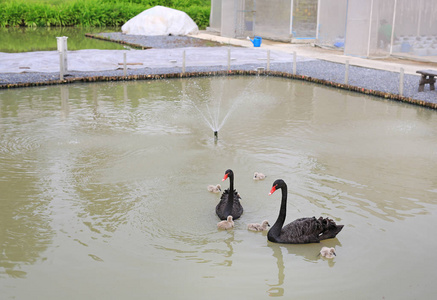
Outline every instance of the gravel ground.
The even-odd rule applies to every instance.
[[[349,70],[349,84],[361,88],[393,94],[399,94],[399,74],[386,71],[351,66]],[[343,84],[345,79],[345,66],[341,64],[319,60],[298,60],[297,65],[297,74],[341,84]],[[205,46],[206,41],[185,37],[151,37],[122,35],[119,33],[103,33],[104,37],[118,40],[122,40],[128,43],[132,43],[146,47],[161,48],[172,48],[194,46]],[[59,73],[0,73],[0,88],[12,84],[21,84],[59,80]],[[425,92],[418,93],[418,88],[419,76],[411,75],[404,75],[404,87],[403,96],[429,103],[437,104],[437,91],[430,91],[427,84],[425,88]],[[181,67],[159,67],[149,68],[144,68],[128,69],[127,75],[147,75],[177,73],[181,72]],[[73,78],[77,78],[101,76],[123,76],[123,70],[113,70],[111,71],[87,72],[68,72],[68,77]],[[203,72],[226,71],[228,66],[220,62],[213,66],[203,66],[198,61],[195,66],[186,65],[186,72]],[[255,70],[261,67],[266,68],[266,61],[258,60],[248,64],[231,65],[231,70]],[[290,60],[290,64],[282,62],[278,63],[272,62],[269,67],[271,71],[287,72],[292,73],[292,64]],[[218,46],[218,44],[210,44],[207,46]]]
[[[197,47],[205,47],[224,46],[221,44],[216,42],[210,41],[206,41],[201,39],[185,36],[143,36],[122,34],[121,32],[112,32],[110,33],[105,33],[93,34],[92,36],[96,38],[100,38],[138,47],[147,48],[153,48],[157,49],[168,48]]]

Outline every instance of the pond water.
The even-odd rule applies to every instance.
[[[13,53],[39,51],[50,51],[57,50],[57,41],[56,37],[67,36],[68,50],[96,49],[107,50],[124,50],[123,45],[116,43],[85,37],[85,33],[118,32],[122,30],[118,27],[45,27],[37,27],[33,28],[23,27],[12,27],[10,28],[0,28],[0,52]]]
[[[205,78],[65,85],[0,91],[0,287],[3,299],[221,299],[227,296],[244,299],[265,299],[275,296],[291,299],[428,299],[437,292],[434,229],[437,225],[437,115],[435,111],[302,82],[262,77],[216,77]],[[345,226],[337,238],[310,245],[279,245],[268,242],[265,233],[248,232],[246,224],[267,219],[273,224],[279,212],[280,192],[268,196],[273,180],[283,178],[289,186],[287,223],[299,217],[326,216]],[[231,231],[218,231],[215,211],[220,195],[207,192],[207,185],[220,183],[227,188],[230,181],[220,182],[229,167],[235,172],[235,187],[241,195],[244,212]],[[322,246],[336,247],[337,256],[332,261],[317,256]],[[216,143],[210,125],[211,119],[223,123]],[[266,173],[265,181],[253,181],[254,171]]]

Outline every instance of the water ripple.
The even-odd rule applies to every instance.
[[[0,139],[0,154],[20,155],[24,153],[32,151],[37,149],[41,146],[38,140],[30,136],[24,137],[14,136],[16,137],[4,138]]]

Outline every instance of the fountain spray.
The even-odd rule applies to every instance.
[[[214,138],[217,142],[218,138],[218,131],[214,131]]]

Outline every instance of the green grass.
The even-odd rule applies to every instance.
[[[44,51],[51,51],[57,49],[57,41],[56,37],[67,36],[68,38],[68,50],[95,49],[122,50],[124,49],[123,45],[91,38],[84,38],[85,33],[97,33],[102,32],[103,27],[10,27],[8,28],[0,28],[0,52],[15,53],[21,52]],[[119,27],[104,27],[104,32],[120,31]]]
[[[88,27],[111,26],[120,26],[141,12],[156,5],[166,6],[186,12],[196,23],[200,29],[204,29],[209,23],[210,5],[210,1],[202,0],[163,0],[161,1],[153,0],[46,0],[0,0],[0,27],[13,27],[24,26],[29,27],[52,26],[83,26]]]

